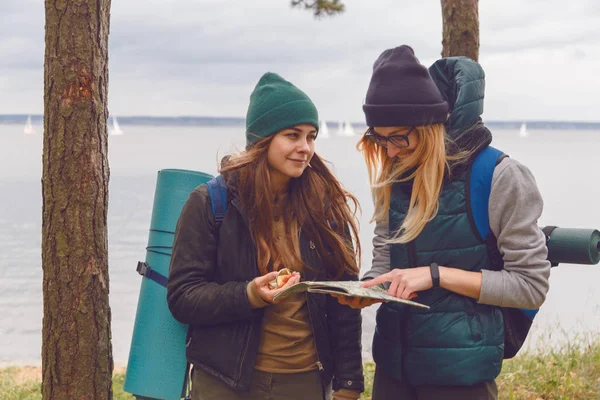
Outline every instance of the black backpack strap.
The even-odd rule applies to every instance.
[[[557,227],[555,226],[544,226],[546,227],[542,228],[542,232],[543,232],[546,238],[546,242],[548,242],[552,233]]]
[[[141,275],[152,280],[162,286],[166,288],[167,284],[168,278],[154,270],[146,263],[139,261],[136,270]]]
[[[552,232],[558,227],[556,226],[544,226],[546,227],[542,228],[542,232],[544,233],[546,242],[546,246],[548,246]],[[555,267],[559,265],[559,263],[551,261],[551,267]]]

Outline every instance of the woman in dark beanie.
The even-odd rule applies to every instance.
[[[360,246],[353,247],[353,239],[358,237],[355,216],[357,200],[344,190],[315,151],[318,125],[317,109],[307,95],[277,74],[268,73],[262,76],[251,96],[246,121],[247,150],[223,159],[220,170],[226,189],[226,210],[220,226],[216,223],[207,186],[203,184],[192,192],[182,211],[176,231],[171,262],[167,298],[170,309],[176,319],[190,326],[187,347],[187,359],[193,365],[192,396],[193,400],[216,399],[330,399],[333,391],[333,399],[357,399],[363,389],[360,311],[340,304],[329,296],[318,294],[297,294],[277,303],[272,302],[275,294],[302,280],[357,280]],[[283,267],[293,271],[284,286],[273,290],[269,284]],[[348,199],[356,204],[353,211],[348,204]]]
[[[389,294],[405,299],[412,299],[431,306],[429,310],[388,303],[379,307],[372,354],[376,363],[373,399],[497,399],[495,380],[501,369],[504,352],[504,332],[502,307],[537,309],[545,301],[550,270],[544,236],[536,224],[544,205],[531,172],[516,160],[496,155],[498,151],[490,147],[491,133],[482,123],[484,75],[480,65],[462,56],[438,60],[429,70],[421,65],[410,47],[402,46],[383,52],[375,63],[364,106],[368,130],[358,144],[368,166],[375,208],[374,258],[372,268],[363,278],[365,287],[384,284]],[[480,208],[471,207],[473,198],[481,199],[483,180],[471,179],[481,168],[472,164],[490,155],[491,194]],[[357,308],[368,306],[368,301],[341,301]],[[477,224],[476,214],[490,220],[485,224]],[[479,227],[489,228],[494,235],[482,234]]]

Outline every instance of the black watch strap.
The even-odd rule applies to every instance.
[[[439,287],[440,285],[440,278],[439,267],[437,263],[431,263],[430,265],[430,269],[432,280],[432,287]]]

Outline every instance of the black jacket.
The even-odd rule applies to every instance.
[[[215,232],[215,224],[208,191],[205,185],[200,185],[190,195],[181,213],[177,226],[173,247],[168,284],[167,299],[170,310],[176,319],[182,323],[190,325],[186,354],[189,362],[237,390],[249,390],[260,338],[263,309],[252,309],[247,296],[247,283],[259,275],[255,246],[249,231],[247,217],[233,189],[227,189],[227,209],[219,232]],[[361,312],[339,304],[335,298],[321,294],[308,294],[307,302],[324,385],[328,385],[332,378],[334,391],[340,388],[363,391],[364,386],[361,353]],[[303,261],[317,272],[312,277],[310,271],[303,271],[303,279],[324,279],[323,268],[318,252],[310,247],[310,239],[301,234],[300,244]],[[358,279],[346,275],[343,279]]]

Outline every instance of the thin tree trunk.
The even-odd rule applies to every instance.
[[[42,366],[42,394],[44,400],[112,399],[112,357],[107,240],[108,173],[106,122],[108,116],[107,105],[109,15],[111,0],[45,0],[44,131],[42,188],[43,196],[42,253],[44,315],[43,319]]]
[[[443,23],[442,57],[459,56],[466,56],[478,62],[479,48],[479,32],[478,9],[478,0],[441,0]]]

